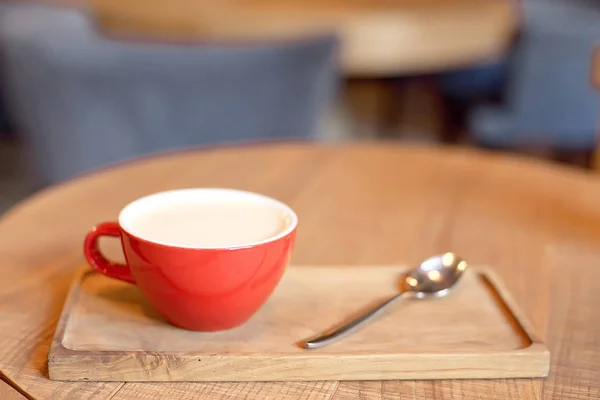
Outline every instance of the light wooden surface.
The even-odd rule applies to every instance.
[[[0,399],[5,400],[26,400],[26,397],[25,397],[5,382],[1,380],[0,381]]]
[[[195,41],[238,42],[284,40],[315,34],[334,32],[341,38],[340,63],[348,75],[377,76],[441,70],[498,57],[506,51],[516,29],[519,12],[513,0],[327,0],[230,0],[218,1],[172,0],[168,2],[161,0],[89,0],[99,29],[110,36],[142,38],[152,40],[186,42]]]
[[[598,176],[535,161],[476,153],[466,150],[411,148],[389,143],[354,145],[344,147],[297,145],[257,146],[182,153],[142,161],[88,176],[44,191],[3,215],[0,225],[0,371],[35,398],[120,399],[186,398],[191,399],[229,398],[334,399],[376,398],[428,399],[542,399],[586,399],[600,396],[600,295],[598,288],[600,280],[600,183]],[[60,312],[77,267],[83,263],[82,248],[83,233],[99,221],[114,219],[126,202],[155,191],[193,186],[226,186],[262,192],[285,201],[297,210],[300,220],[297,246],[292,260],[294,264],[344,265],[413,264],[430,255],[452,250],[474,265],[490,265],[549,347],[552,357],[549,377],[545,380],[421,381],[226,383],[63,383],[47,379],[47,356]],[[119,254],[112,241],[103,244],[108,253]]]
[[[49,354],[49,377],[54,380],[75,381],[269,381],[435,379],[542,377],[547,376],[549,365],[548,351],[502,286],[493,283],[493,278],[470,269],[449,296],[442,299],[400,302],[394,309],[353,335],[322,349],[304,350],[296,343],[345,320],[368,306],[398,294],[401,266],[366,266],[357,268],[306,266],[289,266],[279,287],[263,308],[247,323],[236,329],[213,333],[190,332],[172,327],[152,308],[137,287],[98,274],[85,267],[76,279],[63,311]],[[400,320],[407,322],[405,327],[399,324]]]

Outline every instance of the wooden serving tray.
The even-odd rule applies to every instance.
[[[443,299],[401,301],[381,317],[357,333],[327,347],[311,350],[300,349],[297,342],[342,320],[371,304],[397,292],[401,269],[397,267],[307,267],[288,267],[281,283],[265,306],[243,327],[216,333],[189,332],[170,325],[145,301],[137,287],[111,279],[85,268],[77,277],[64,307],[49,354],[49,377],[53,380],[106,381],[277,381],[495,378],[546,377],[549,369],[549,352],[501,285],[488,271],[469,269],[455,290]]]

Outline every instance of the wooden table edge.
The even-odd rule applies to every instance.
[[[0,386],[5,386],[7,390],[11,390],[15,393],[14,399],[12,397],[6,400],[16,400],[22,398],[30,400],[36,400],[32,396],[28,394],[25,390],[7,376],[0,370]]]

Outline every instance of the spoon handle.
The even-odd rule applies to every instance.
[[[386,308],[397,301],[402,298],[405,293],[400,293],[369,310],[348,322],[323,332],[304,340],[299,343],[300,346],[306,349],[313,349],[323,347],[336,341],[356,331],[365,325],[367,322],[380,313]]]

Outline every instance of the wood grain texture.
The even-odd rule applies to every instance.
[[[0,371],[36,399],[156,399],[167,396],[198,398],[272,398],[278,393],[289,398],[341,398],[461,399],[578,399],[600,397],[600,308],[599,276],[600,243],[600,182],[597,175],[529,159],[459,149],[407,147],[391,143],[359,143],[342,146],[291,144],[223,148],[174,154],[144,160],[100,172],[42,191],[2,216],[0,227]],[[52,381],[47,378],[47,356],[58,318],[77,267],[83,263],[82,248],[83,233],[98,221],[114,219],[121,208],[131,200],[156,191],[194,186],[225,186],[261,192],[285,201],[297,210],[300,219],[297,246],[291,263],[310,265],[412,265],[429,255],[452,250],[474,265],[490,265],[547,344],[552,355],[550,373],[546,380],[424,381],[357,382],[237,383],[68,383]],[[109,241],[103,244],[106,252],[118,257],[118,246]]]
[[[340,64],[348,74],[366,76],[392,75],[446,69],[501,56],[510,44],[517,25],[518,13],[514,2],[506,0],[331,0],[326,2],[315,0],[235,0],[217,1],[173,0],[169,2],[158,0],[132,0],[125,2],[118,0],[89,0],[99,29],[110,36],[166,41],[187,42],[193,41],[240,42],[283,40],[323,33],[335,32],[341,39]]]
[[[21,394],[7,383],[2,380],[0,380],[0,399],[5,400],[27,400],[27,398]]]
[[[308,351],[297,347],[297,342],[350,317],[375,302],[382,301],[397,293],[401,268],[397,266],[367,266],[359,268],[297,266],[288,268],[282,281],[269,301],[249,322],[238,328],[222,332],[208,333],[190,332],[172,327],[152,308],[136,287],[98,274],[85,267],[76,279],[63,311],[49,355],[49,374],[51,379],[75,381],[270,381],[432,379],[543,377],[548,374],[549,358],[547,350],[503,287],[482,271],[469,270],[451,295],[443,299],[402,302],[384,316],[350,337],[319,350]],[[399,324],[399,320],[407,321],[406,328]]]

